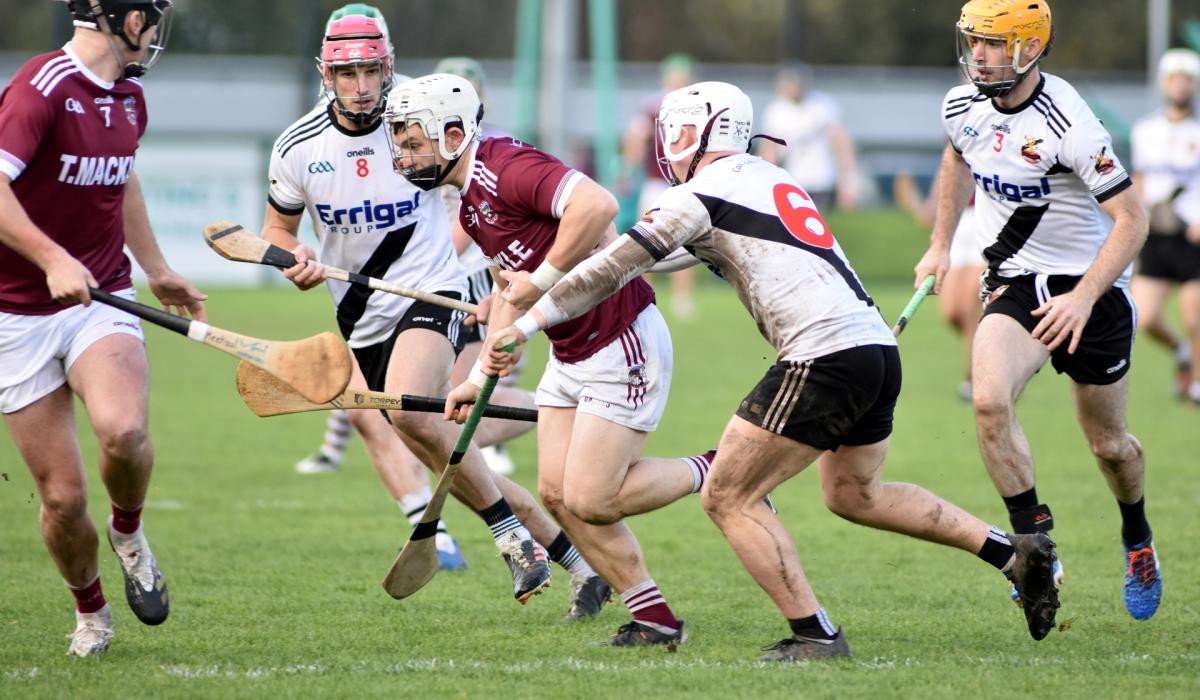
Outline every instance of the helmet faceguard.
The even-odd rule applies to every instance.
[[[960,67],[964,75],[987,97],[1002,97],[1020,85],[1036,64],[1049,53],[1054,37],[1050,10],[1045,0],[971,0],[964,5],[957,26],[957,45]],[[975,57],[975,50],[980,42],[1003,44],[1004,53],[1003,62],[979,63]],[[1023,62],[1022,53],[1036,37],[1041,43],[1041,51]]]
[[[655,147],[657,160],[661,174],[671,185],[678,185],[691,179],[702,158],[709,152],[746,152],[749,148],[753,111],[752,103],[746,94],[735,86],[721,82],[701,82],[674,91],[665,96],[656,119]],[[683,134],[684,127],[695,128],[697,140],[680,151],[673,150],[673,146]],[[670,165],[681,161],[692,156],[685,178],[680,181]]]
[[[374,122],[385,111],[387,93],[393,82],[393,55],[385,24],[381,20],[365,15],[345,15],[329,22],[323,42],[321,55],[317,58],[318,69],[321,74],[325,95],[341,115],[356,125],[365,126]],[[363,71],[376,67],[381,73],[380,91],[361,96],[374,98],[374,104],[366,111],[352,109],[346,105],[346,96],[337,94],[336,79],[336,68],[351,66],[356,70],[356,86],[361,83]]]
[[[432,74],[397,85],[388,95],[388,104],[383,117],[390,130],[389,144],[395,170],[416,186],[427,191],[440,186],[471,145],[479,139],[483,108],[477,93],[469,80],[452,74]],[[429,142],[428,152],[419,152],[402,144],[408,140],[409,128],[420,127],[422,138]],[[460,143],[451,151],[446,133],[452,128],[459,128],[464,135]],[[432,151],[436,141],[437,155]]]
[[[141,61],[126,61],[114,42],[113,47],[122,71],[122,79],[141,77],[157,62],[166,48],[170,29],[173,0],[66,0],[73,17],[75,26],[103,33],[102,23],[107,26],[110,35],[121,40],[128,51],[137,54],[144,51],[145,55]],[[141,34],[135,37],[129,37],[124,30],[126,15],[133,10],[143,12],[144,24]],[[142,36],[152,28],[156,29],[154,37],[146,47],[141,46]]]

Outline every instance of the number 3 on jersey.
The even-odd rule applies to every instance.
[[[995,133],[997,140],[994,146],[994,152],[1001,152],[1003,147],[1003,142],[1005,137],[1005,133],[1000,131],[996,131]]]
[[[774,203],[780,219],[791,235],[802,243],[824,249],[832,249],[836,241],[817,209],[812,199],[798,186],[786,183],[778,183],[773,190]]]
[[[366,158],[361,158],[356,161],[356,173],[360,178],[364,178],[368,176],[370,171],[369,172],[368,162]]]

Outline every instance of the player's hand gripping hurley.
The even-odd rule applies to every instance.
[[[898,337],[903,331],[916,312],[921,303],[933,288],[936,278],[934,275],[929,275],[925,279],[918,290],[914,294],[897,319],[892,329],[894,337]]]
[[[295,266],[297,262],[292,253],[269,242],[231,221],[216,221],[205,225],[204,237],[209,246],[221,256],[231,260],[266,265],[284,269]],[[456,310],[475,316],[478,311],[477,305],[391,283],[375,278],[325,265],[326,277]]]
[[[395,599],[402,599],[415,593],[433,578],[439,570],[435,541],[437,525],[447,495],[498,380],[497,376],[489,375],[484,383],[455,445],[447,465],[440,478],[420,522],[415,526],[409,539],[390,568],[383,582],[384,589]],[[505,351],[511,352],[515,346],[514,342],[506,339],[501,341]]]
[[[261,418],[311,411],[342,409],[371,409],[442,413],[446,398],[402,394],[394,394],[349,388],[329,402],[319,403],[310,401],[285,382],[247,362],[238,365],[236,377],[238,393],[249,409]],[[483,418],[490,418],[537,422],[538,410],[511,406],[489,405],[484,409]]]
[[[342,394],[349,382],[351,371],[350,353],[345,344],[330,331],[300,341],[280,341],[262,340],[214,327],[204,322],[186,319],[97,289],[89,289],[92,299],[117,308],[152,323],[239,358],[268,372],[292,387],[307,400],[323,403],[330,401]]]

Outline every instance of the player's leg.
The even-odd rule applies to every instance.
[[[941,296],[943,319],[962,335],[965,380],[959,389],[960,396],[965,400],[970,400],[971,364],[971,351],[975,334],[980,318],[981,306],[978,295],[978,281],[984,267],[980,265],[961,265],[950,269],[945,276]]]
[[[1127,609],[1135,619],[1144,620],[1154,615],[1160,602],[1162,583],[1157,555],[1153,545],[1151,528],[1145,516],[1144,477],[1144,453],[1138,440],[1128,432],[1125,420],[1126,400],[1129,378],[1127,374],[1115,383],[1106,385],[1073,384],[1077,416],[1089,446],[1118,504],[1122,520],[1122,541],[1126,552],[1124,598]]]
[[[1185,330],[1189,339],[1189,346],[1195,348],[1200,348],[1200,279],[1196,279],[1181,285],[1180,302],[1180,309]],[[1195,405],[1200,406],[1200,362],[1190,363],[1190,371],[1188,393],[1188,397]]]
[[[543,554],[536,545],[529,532],[498,489],[476,446],[471,442],[455,480],[454,494],[480,515],[488,526],[513,575],[515,597],[523,603],[550,583],[550,571]],[[450,390],[449,379],[456,351],[445,333],[425,327],[410,327],[399,332],[392,348],[386,370],[385,388],[392,393],[427,395],[444,395]],[[438,474],[444,470],[461,428],[435,414],[393,411],[388,414],[396,429],[414,454],[427,460],[425,465]],[[446,316],[439,307],[425,305],[418,311],[423,317],[435,319]]]
[[[296,472],[302,474],[318,474],[334,472],[340,469],[353,428],[349,411],[339,409],[329,411],[322,443],[316,452],[301,459],[295,465]]]
[[[1139,274],[1133,277],[1130,288],[1137,306],[1139,331],[1172,353],[1176,366],[1176,393],[1182,397],[1186,391],[1191,369],[1191,355],[1190,346],[1186,339],[1177,332],[1166,319],[1165,306],[1173,283],[1170,279]]]
[[[477,428],[473,441],[482,448],[498,445],[529,432],[535,426],[530,422],[493,419],[483,419]],[[532,409],[536,408],[532,393],[515,386],[498,384],[492,395],[491,402],[498,405],[506,405]],[[451,376],[451,385],[456,386],[465,381],[482,347],[482,342],[474,341],[466,344],[455,362]],[[501,469],[492,469],[500,473],[512,473]]]
[[[98,536],[87,511],[87,489],[85,471],[77,439],[73,395],[64,383],[47,395],[24,407],[4,414],[6,423],[15,445],[26,463],[37,488],[41,504],[39,517],[42,538],[63,579],[75,598],[77,625],[68,652],[79,657],[106,652],[112,635],[111,612],[102,592],[97,559]]]
[[[165,579],[147,539],[141,518],[153,464],[153,450],[148,431],[149,365],[140,331],[135,335],[123,332],[111,333],[109,329],[128,327],[102,323],[104,318],[114,315],[115,310],[97,307],[88,314],[92,322],[77,336],[67,357],[68,380],[72,389],[82,400],[98,442],[100,474],[112,504],[107,531],[108,541],[118,556],[124,577],[127,602],[140,621],[149,625],[162,624],[169,614],[169,595]]]

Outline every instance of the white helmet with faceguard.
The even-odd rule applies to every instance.
[[[439,186],[458,161],[480,136],[479,126],[483,116],[483,107],[478,95],[470,81],[459,76],[448,74],[433,74],[408,81],[395,87],[389,94],[384,120],[390,129],[393,161],[397,171],[417,187],[428,191]],[[404,144],[406,131],[415,126],[420,127],[424,138],[436,144],[439,154],[447,161],[443,166],[437,163],[431,148],[428,153],[418,153],[396,143],[397,138]],[[463,139],[451,150],[446,132],[452,128],[459,128],[463,133]],[[407,161],[408,165],[400,166],[401,159]]]
[[[664,178],[674,186],[690,180],[703,156],[709,152],[746,152],[749,148],[753,118],[753,108],[750,98],[741,90],[728,82],[699,82],[669,93],[663,99],[656,122],[656,148],[659,166]],[[673,150],[673,145],[679,140],[684,128],[695,127],[697,140],[680,151]],[[672,171],[671,163],[682,161],[692,155],[686,177],[681,182]]]
[[[393,54],[386,27],[381,18],[357,14],[347,14],[328,23],[320,55],[317,59],[318,69],[321,74],[325,94],[341,115],[357,125],[367,125],[375,121],[385,109],[386,95],[393,82]],[[381,74],[381,86],[379,92],[374,94],[374,105],[367,111],[352,110],[346,105],[347,96],[337,94],[335,69],[351,65],[357,72],[377,68]]]

